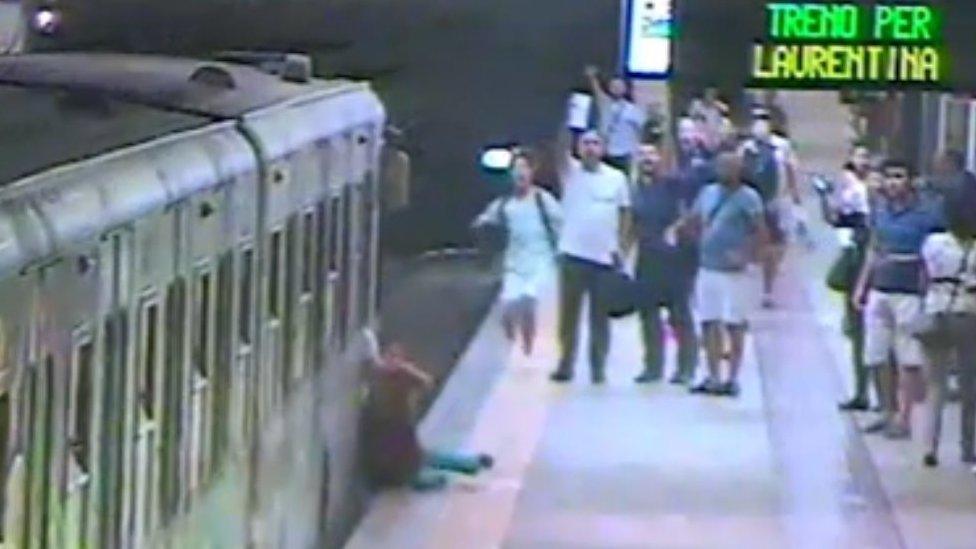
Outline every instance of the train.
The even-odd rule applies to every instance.
[[[336,547],[360,500],[356,469],[358,407],[365,365],[358,335],[377,324],[382,166],[386,117],[385,106],[367,82],[314,79],[308,58],[290,55],[205,59],[105,53],[44,53],[0,57],[0,340],[0,492],[2,496],[2,547]]]

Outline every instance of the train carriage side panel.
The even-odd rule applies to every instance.
[[[356,455],[361,371],[355,341],[351,336],[362,323],[345,317],[355,315],[355,308],[348,306],[353,299],[358,263],[353,252],[361,237],[349,215],[352,198],[360,193],[369,173],[375,173],[385,116],[381,103],[366,85],[349,85],[341,91],[315,96],[248,115],[244,121],[245,128],[259,144],[270,170],[265,184],[266,226],[271,232],[267,242],[274,246],[277,231],[286,230],[289,218],[296,213],[300,215],[313,205],[319,220],[316,259],[304,257],[305,251],[294,255],[305,262],[291,267],[314,267],[318,314],[309,313],[299,291],[283,298],[291,300],[289,312],[300,312],[306,315],[293,324],[297,329],[304,320],[306,329],[292,343],[304,337],[315,339],[315,367],[327,369],[323,385],[317,388],[316,399],[321,409],[320,413],[329,469],[328,501],[337,502],[327,510],[326,532],[337,539],[343,534],[333,525],[350,524],[359,498],[356,493]],[[322,495],[307,488],[294,496],[310,504],[277,509],[287,515],[268,520],[280,524],[315,520],[315,516],[303,517],[296,513],[297,508],[315,511]],[[287,472],[272,468],[261,481],[273,484],[275,478]],[[293,187],[291,192],[280,190],[282,176]],[[335,324],[346,326],[344,330],[328,329]],[[277,360],[287,359],[283,353]],[[292,348],[295,355],[302,351]]]

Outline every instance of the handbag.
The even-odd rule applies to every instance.
[[[953,289],[946,307],[944,311],[930,312],[926,310],[924,296],[921,302],[918,312],[908,325],[908,330],[924,347],[935,348],[946,346],[951,343],[951,332],[949,320],[953,306],[958,296],[962,281],[961,277],[967,271],[972,244],[964,248],[960,268],[953,280]]]
[[[602,278],[603,291],[607,315],[611,318],[616,319],[624,318],[636,312],[638,300],[638,291],[637,282],[628,273],[617,267],[606,270]]]
[[[848,293],[853,290],[857,278],[859,273],[860,261],[860,253],[856,246],[847,246],[841,252],[830,268],[827,275],[826,282],[828,288],[834,291],[844,293]]]

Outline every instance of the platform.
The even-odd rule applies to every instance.
[[[817,249],[792,248],[777,292],[778,304],[773,311],[756,310],[738,399],[699,397],[671,385],[637,386],[632,381],[642,362],[636,319],[615,322],[607,386],[591,386],[581,363],[574,384],[556,387],[546,379],[556,361],[554,295],[550,292],[541,304],[541,344],[529,360],[504,342],[496,309],[491,310],[422,424],[422,437],[428,444],[491,452],[498,458],[496,468],[478,479],[456,479],[444,493],[420,495],[399,491],[378,496],[347,548],[543,548],[712,547],[788,548],[959,548],[976,546],[976,477],[957,459],[958,411],[954,405],[948,410],[940,468],[923,469],[919,443],[893,442],[860,434],[859,424],[871,418],[838,413],[836,406],[850,387],[847,344],[840,330],[841,299],[823,287],[824,275],[837,249],[826,226],[816,226]],[[785,96],[807,170],[834,172],[844,156],[842,133],[844,114],[832,93]]]

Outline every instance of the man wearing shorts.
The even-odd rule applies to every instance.
[[[699,320],[702,325],[709,376],[691,390],[696,393],[735,396],[739,394],[738,375],[742,360],[747,322],[749,283],[747,269],[756,249],[764,249],[768,244],[768,232],[764,221],[762,200],[755,190],[743,184],[741,176],[742,161],[739,153],[725,152],[717,157],[716,166],[719,182],[705,187],[697,198],[690,215],[681,222],[680,229],[690,228],[701,235],[700,262],[695,298]],[[720,369],[725,347],[724,340],[726,332],[730,340],[729,375],[723,382]]]
[[[912,172],[904,161],[890,160],[883,165],[883,199],[871,215],[870,224],[872,239],[856,290],[852,298],[854,306],[864,309],[865,334],[865,362],[875,376],[883,411],[882,418],[866,428],[866,432],[883,432],[890,439],[909,439],[913,404],[924,397],[923,367],[925,360],[922,347],[909,331],[909,325],[921,306],[921,247],[928,235],[941,229],[943,225],[941,211],[932,202],[921,200],[911,181]],[[895,359],[893,368],[888,359],[893,355]]]

